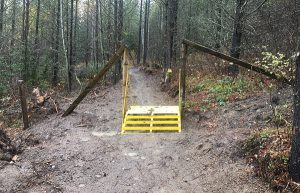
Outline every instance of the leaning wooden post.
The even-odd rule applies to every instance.
[[[182,90],[182,98],[181,111],[183,112],[185,106],[186,90],[186,71],[187,55],[188,45],[184,43],[182,43],[181,57],[182,59],[181,74],[181,78],[182,84],[181,82]]]
[[[188,40],[184,39],[183,42],[183,43],[188,45],[191,48],[193,48],[203,52],[214,56],[228,61],[245,68],[262,74],[276,80],[281,80],[281,81],[290,85],[292,84],[292,82],[283,77],[279,77],[273,73],[269,72],[264,69],[254,65],[250,64],[249,63],[235,58],[221,53],[212,49],[206,47]]]
[[[300,114],[300,37],[299,40],[299,53],[297,53],[296,66],[296,72],[294,90],[294,112],[293,131],[293,135],[291,141],[291,151],[289,159],[289,174],[292,179],[296,182],[300,183],[300,161],[299,163],[300,155],[300,118],[299,120]]]
[[[123,46],[122,46],[118,49],[117,53],[114,54],[107,63],[96,76],[96,77],[91,80],[87,85],[86,87],[75,100],[64,113],[62,116],[63,117],[67,116],[68,115],[73,112],[73,111],[78,105],[86,96],[94,87],[100,79],[102,79],[104,76],[108,71],[119,59],[122,55],[124,51],[125,47]]]
[[[24,86],[24,82],[23,80],[19,80],[18,82],[19,86],[19,90],[20,100],[22,111],[23,124],[24,124],[23,128],[25,129],[29,128],[29,124],[27,108],[26,96],[26,92]]]

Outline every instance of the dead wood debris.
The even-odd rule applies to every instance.
[[[29,102],[28,103],[28,107],[29,117],[32,123],[33,122],[34,122],[41,119],[46,117],[48,115],[56,113],[59,113],[60,110],[58,102],[55,100],[56,96],[56,93],[53,91],[45,92],[47,93],[43,94],[41,93],[39,88],[34,88]]]
[[[16,147],[13,145],[11,140],[1,128],[0,130],[0,160],[9,161],[11,161],[14,156],[15,154],[16,156],[17,151]]]

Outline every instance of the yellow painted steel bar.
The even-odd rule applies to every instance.
[[[181,122],[177,121],[160,121],[150,120],[148,121],[126,121],[123,123],[128,124],[139,124],[137,125],[142,124],[178,124]]]
[[[176,131],[180,131],[180,128],[178,127],[142,127],[138,126],[140,127],[123,127],[122,130],[127,131],[144,131],[148,130],[146,131],[153,130],[157,131],[159,130],[166,131],[170,131],[174,130]]]
[[[165,116],[161,115],[127,115],[126,118],[126,120],[131,119],[152,119],[150,118],[159,119],[177,119],[181,117],[178,115],[169,115]]]
[[[128,72],[128,58],[127,54],[128,50],[126,49],[124,49],[123,64],[123,89],[122,87],[123,93],[121,94],[123,94],[122,111],[122,124],[123,124],[125,117],[127,109],[127,102],[128,86],[129,79]]]
[[[179,69],[179,78],[178,76],[179,82],[178,80],[179,84],[178,82],[179,89],[178,96],[178,101],[179,111],[181,115],[182,105],[182,100],[181,85],[181,69]]]

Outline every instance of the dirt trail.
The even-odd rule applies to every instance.
[[[29,147],[19,156],[19,160],[15,163],[2,166],[0,174],[0,192],[133,192],[177,193],[226,192],[269,192],[268,188],[250,173],[250,169],[241,158],[235,156],[236,148],[236,142],[247,135],[254,123],[247,126],[242,118],[252,119],[246,112],[255,109],[260,98],[255,98],[235,106],[215,111],[211,111],[206,114],[188,114],[184,120],[182,133],[148,134],[137,134],[119,135],[121,124],[121,83],[106,90],[102,90],[98,96],[90,94],[69,117],[64,118],[53,116],[39,124],[32,127],[28,132],[33,134],[35,138],[39,140],[40,144]],[[136,69],[131,69],[131,85],[132,96],[137,100],[131,102],[144,105],[156,103],[161,104],[176,104],[176,100],[170,98],[159,90],[159,81],[156,76],[149,76]],[[240,122],[233,127],[226,119],[234,116],[241,117]],[[243,104],[254,104],[250,107],[243,107]]]
[[[167,93],[161,91],[159,83],[158,77],[147,77],[136,68],[132,68],[134,69],[130,69],[129,73],[130,77],[129,99],[133,105],[176,105],[176,102],[167,95]]]

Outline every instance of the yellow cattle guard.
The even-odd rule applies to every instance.
[[[181,132],[181,119],[180,115],[179,106],[131,106],[127,112],[125,116],[125,120],[123,122],[122,128],[122,132],[129,131],[174,131]]]
[[[136,131],[151,131],[149,132],[156,131],[172,131],[181,132],[181,89],[180,82],[181,74],[179,70],[179,106],[131,106],[127,111],[128,84],[129,86],[128,64],[127,51],[126,49],[124,53],[123,64],[123,101],[122,124],[122,133],[126,133]]]

